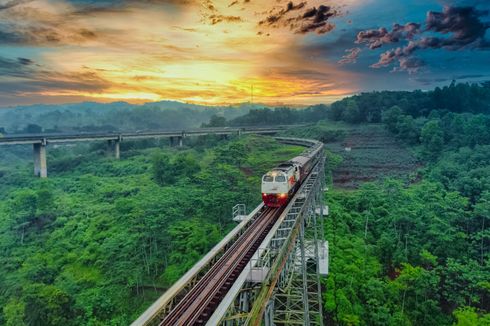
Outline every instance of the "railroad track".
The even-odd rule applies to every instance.
[[[258,248],[274,224],[278,216],[283,209],[265,208],[263,212],[231,247],[211,268],[203,277],[169,313],[162,321],[159,326],[191,325],[205,325],[207,321],[235,281]]]

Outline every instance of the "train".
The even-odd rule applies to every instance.
[[[300,186],[310,173],[312,169],[318,161],[323,145],[317,145],[300,155],[278,165],[270,171],[263,175],[261,187],[262,199],[265,206],[270,207],[280,207],[285,206],[294,195]]]

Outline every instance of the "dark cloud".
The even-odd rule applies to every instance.
[[[337,16],[338,12],[329,6],[321,5],[318,7],[309,8],[298,15],[291,17],[290,13],[296,11],[306,8],[307,1],[304,1],[296,4],[289,2],[286,7],[281,9],[278,11],[271,12],[269,16],[259,22],[259,26],[267,26],[275,28],[282,27],[287,27],[295,33],[300,34],[305,34],[311,32],[315,32],[319,34],[323,34],[328,32],[335,28],[335,25],[327,21],[332,17]]]
[[[489,22],[482,22],[481,17],[488,16],[489,11],[485,10],[483,11],[477,10],[473,7],[457,7],[445,6],[442,12],[435,12],[429,11],[426,20],[426,26],[427,30],[444,34],[452,34],[449,38],[439,40],[438,45],[444,47],[451,49],[457,49],[472,44],[477,47],[482,46],[486,31],[490,26]]]
[[[335,26],[331,23],[327,22],[329,18],[336,16],[338,13],[330,7],[325,5],[321,5],[317,8],[312,8],[303,14],[301,26],[296,32],[302,34],[314,31],[319,34],[323,34],[333,30]]]
[[[394,24],[392,30],[390,31],[383,27],[378,29],[373,29],[359,32],[357,36],[356,43],[360,44],[365,42],[370,49],[375,49],[381,47],[383,44],[396,43],[403,39],[407,39],[411,40],[415,35],[420,33],[420,29],[421,25],[416,23],[407,23],[406,25]]]
[[[73,91],[88,92],[99,92],[111,86],[109,82],[100,77],[95,71],[88,69],[84,71],[75,73],[61,73],[38,64],[30,59],[21,57],[13,59],[11,58],[0,57],[0,76],[11,77],[0,81],[0,97],[5,96],[22,96],[26,93],[48,92],[52,91],[57,92]]]
[[[4,4],[0,4],[0,10],[3,10],[8,9],[14,7],[18,5],[24,4],[30,2],[34,1],[32,0],[11,0],[13,1],[8,1],[5,3]]]
[[[260,21],[258,25],[266,25],[274,27],[279,27],[275,24],[278,22],[283,21],[283,20],[287,14],[293,11],[301,9],[305,7],[306,3],[306,0],[305,2],[301,2],[297,4],[292,3],[294,2],[289,2],[286,7],[281,9],[277,11],[272,11],[269,16],[265,19]]]
[[[19,77],[25,77],[30,75],[33,71],[30,66],[34,64],[32,60],[25,58],[20,57],[15,59],[6,58],[4,57],[0,57],[0,76]]]
[[[490,44],[485,38],[486,31],[490,28],[490,23],[483,20],[490,12],[486,10],[478,10],[474,7],[455,7],[446,5],[441,12],[429,11],[426,16],[425,27],[421,29],[421,24],[411,23],[403,25],[395,24],[390,32],[386,28],[373,29],[359,32],[355,43],[364,43],[370,49],[375,49],[387,44],[397,43],[402,41],[409,42],[406,46],[399,47],[387,51],[381,54],[379,61],[370,67],[377,68],[389,66],[395,62],[399,62],[399,67],[394,68],[393,71],[407,71],[412,74],[425,65],[424,60],[412,57],[416,51],[427,49],[443,49],[453,51],[468,49],[488,49]]]
[[[16,44],[25,45],[48,46],[70,44],[80,44],[93,39],[97,39],[97,34],[93,31],[85,29],[74,30],[59,28],[56,22],[52,24],[45,23],[44,26],[26,25],[20,28],[17,26],[9,26],[7,31],[5,32],[0,31],[0,44]]]
[[[31,59],[19,57],[18,59],[17,57],[17,60],[20,64],[25,65],[30,65],[35,63],[31,60]]]
[[[0,45],[6,44],[13,45],[55,46],[69,44],[81,44],[94,39],[98,37],[96,31],[89,29],[78,24],[76,15],[78,15],[77,11],[69,12],[55,13],[31,6],[16,7],[12,1],[4,5],[9,7],[9,10],[0,10]],[[26,1],[15,1],[17,5],[28,2]]]

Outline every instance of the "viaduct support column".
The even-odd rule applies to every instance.
[[[42,178],[46,178],[47,176],[47,168],[46,149],[47,142],[44,138],[41,143],[34,143],[33,145],[34,167],[34,175],[39,177]]]
[[[183,140],[184,136],[177,136],[173,137],[170,137],[170,146],[173,147],[177,147],[175,146],[182,147],[183,145]]]
[[[119,160],[120,158],[120,144],[121,140],[120,139],[117,139],[113,140],[109,140],[109,148],[114,154],[115,159]]]

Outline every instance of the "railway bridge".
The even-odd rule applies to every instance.
[[[152,325],[267,325],[323,325],[320,276],[328,274],[328,244],[325,240],[323,224],[324,216],[328,214],[328,207],[324,206],[325,177],[324,172],[325,156],[322,143],[314,140],[276,137],[279,142],[305,147],[305,153],[319,151],[315,158],[312,169],[286,207],[270,208],[261,204],[248,215],[242,205],[235,206],[233,219],[240,222],[234,229],[138,318],[131,326]],[[188,130],[124,133],[97,133],[18,135],[0,138],[0,145],[32,144],[34,153],[34,173],[40,177],[47,177],[46,146],[51,143],[66,143],[82,141],[107,141],[118,159],[120,142],[125,139],[168,138],[172,146],[182,146],[185,137],[206,135],[275,134],[289,126],[270,127],[213,128]]]
[[[325,162],[323,143],[313,140],[275,137],[279,142],[303,146],[306,152],[319,151],[319,155],[315,156],[314,167],[285,208],[270,208],[261,204],[248,215],[243,212],[243,205],[234,208],[234,219],[240,223],[220,242],[137,319],[131,326],[154,325],[267,325],[323,325],[320,276],[328,274],[328,244],[325,240],[323,224],[324,215],[328,214],[328,207],[323,205],[325,186],[324,166]]]

